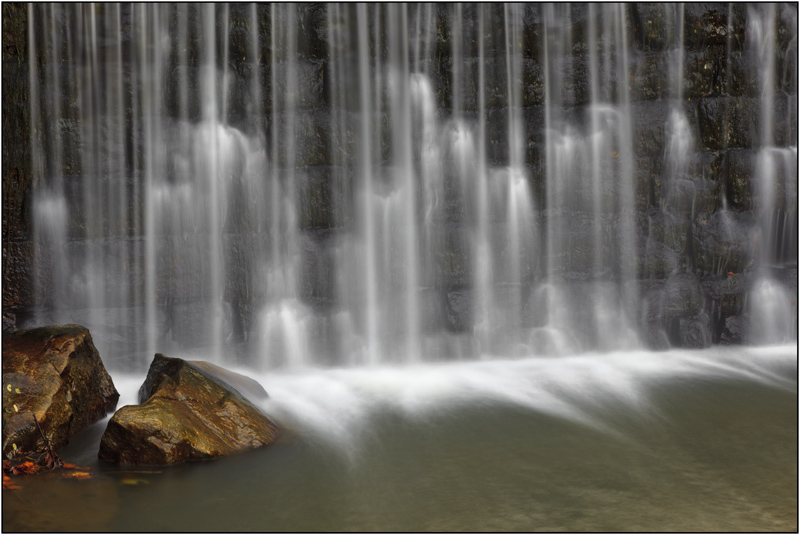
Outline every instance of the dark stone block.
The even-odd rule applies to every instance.
[[[638,225],[639,230],[638,239],[639,246],[637,252],[637,273],[640,278],[664,278],[676,271],[686,266],[687,234],[689,230],[689,216],[671,213],[660,210],[653,210],[647,214],[638,216]]]
[[[741,150],[733,149],[726,152],[727,174],[727,179],[725,183],[725,189],[726,199],[730,206],[734,207],[741,210],[752,210],[753,206],[752,190],[751,190],[754,172],[756,152],[752,150]]]
[[[634,46],[644,51],[661,51],[678,42],[677,27],[676,21],[678,14],[678,6],[674,4],[640,3],[629,6],[629,13],[633,27]]]
[[[585,105],[591,101],[591,90],[589,76],[588,57],[581,55],[569,55],[551,60],[550,70],[551,84],[550,93],[552,102],[565,107]]]
[[[346,226],[353,217],[352,194],[352,182],[354,178],[349,169],[338,167],[307,167],[296,172],[295,177],[299,210],[299,224],[301,229],[327,229]]]
[[[733,50],[741,50],[744,45],[746,24],[745,19],[746,6],[742,4],[704,3],[686,3],[684,7],[684,45],[688,48],[702,49],[711,46],[728,46],[729,41]]]
[[[682,77],[682,92],[684,98],[695,99],[713,94],[725,94],[725,59],[726,49],[721,46],[704,48],[702,52],[687,51],[684,59]]]
[[[435,283],[438,288],[462,288],[470,286],[472,282],[472,245],[470,241],[471,234],[453,223],[441,227],[437,233],[436,243],[433,253],[436,269]]]
[[[721,275],[729,271],[737,273],[744,271],[753,260],[757,244],[755,239],[758,232],[754,215],[750,213],[739,213],[727,211],[721,211],[713,214],[703,213],[697,214],[693,222],[691,234],[693,241],[691,255],[693,259],[695,272],[700,275],[711,274]]]
[[[688,273],[678,273],[672,275],[665,281],[664,290],[664,313],[669,318],[686,318],[694,316],[701,312],[704,302],[701,284],[699,280],[694,274]]]
[[[670,85],[665,56],[660,53],[633,53],[629,66],[629,72],[631,80],[630,97],[632,101],[649,100],[656,100],[667,97]]]
[[[299,285],[299,296],[304,302],[317,307],[329,307],[337,302],[336,239],[330,231],[315,231],[305,233],[300,237],[301,243],[301,266]]]
[[[337,163],[341,164],[342,160],[335,160],[345,154],[351,154],[345,149],[350,145],[350,140],[343,137],[341,133],[332,130],[330,113],[325,110],[315,109],[298,110],[294,115],[284,113],[275,117],[277,138],[271,141],[277,145],[278,158],[277,162],[278,167],[285,168],[293,166],[300,168],[307,167],[328,166]]]
[[[7,62],[14,62],[27,61],[28,55],[28,13],[27,4],[10,2],[4,3],[2,8],[3,16],[2,31],[3,53],[2,60],[4,64]]]
[[[8,311],[16,316],[16,312],[10,311],[23,311],[35,304],[34,290],[35,286],[35,278],[33,270],[33,245],[30,241],[18,242],[9,242],[3,241],[3,261],[2,268],[3,286],[2,305],[4,313]]]
[[[737,97],[741,96],[748,97],[759,97],[760,93],[758,76],[756,75],[758,66],[751,54],[748,54],[740,50],[734,50],[725,58],[724,73],[720,74],[720,79],[723,94]]]
[[[700,99],[698,111],[699,117],[700,145],[711,150],[718,150],[726,148],[749,148],[757,146],[760,140],[760,103],[754,99],[742,97],[733,98],[729,97],[710,97]]]
[[[762,119],[763,109],[761,99],[757,98],[738,97],[734,98],[725,96],[701,98],[698,109],[700,140],[700,145],[711,150],[718,150],[726,148],[755,148],[764,144],[783,146],[790,144],[796,140],[796,111],[796,98],[787,98],[776,95],[770,112],[772,116],[769,123],[764,123]],[[770,132],[763,132],[764,124],[772,124]]]
[[[637,158],[650,158],[659,162],[663,161],[666,142],[666,128],[672,107],[670,103],[663,100],[651,102],[636,102],[631,105],[634,151]]]
[[[4,254],[8,240],[22,240],[30,238],[30,204],[33,176],[30,159],[29,100],[29,85],[27,76],[28,62],[4,61],[2,71],[3,88],[2,97],[2,133],[3,137],[2,152],[2,235]],[[7,14],[16,12],[3,3],[4,21]],[[4,47],[7,27],[4,22]]]
[[[297,13],[296,18],[298,26],[297,32],[298,38],[297,48],[299,56],[311,60],[319,60],[328,58],[329,49],[328,6],[323,3],[314,2],[297,4]]]

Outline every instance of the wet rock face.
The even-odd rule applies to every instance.
[[[104,460],[135,464],[175,464],[190,460],[209,459],[271,444],[278,436],[278,427],[248,400],[266,397],[266,393],[256,381],[208,363],[171,358],[157,353],[139,393],[140,405],[123,407],[115,413],[101,439],[99,457]]]
[[[53,448],[57,449],[66,445],[70,437],[82,430],[115,408],[119,395],[98,354],[87,328],[72,324],[19,331],[3,337],[3,453],[5,458],[17,458],[27,454],[44,452],[45,444],[35,423],[34,417]]]

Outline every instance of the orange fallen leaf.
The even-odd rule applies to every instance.
[[[26,461],[15,466],[11,468],[11,472],[15,475],[24,474],[33,474],[39,471],[41,467],[37,465],[30,461]]]
[[[22,488],[20,487],[13,482],[9,476],[3,475],[3,482],[2,487],[5,491],[5,489],[14,490]]]
[[[91,468],[87,467],[83,467],[77,466],[73,464],[68,463],[64,463],[62,467],[62,468],[67,469],[75,469],[87,471],[91,470]]]
[[[82,480],[91,479],[92,475],[87,472],[74,472],[69,474],[65,474],[61,477]]]

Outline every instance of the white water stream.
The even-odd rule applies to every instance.
[[[124,5],[32,6],[29,10],[30,55],[45,58],[43,70],[30,72],[31,112],[32,128],[36,306],[30,324],[77,322],[87,324],[110,368],[144,369],[155,352],[196,351],[221,364],[247,362],[254,368],[402,363],[634,349],[642,347],[636,237],[634,124],[629,83],[634,71],[626,7],[614,4],[588,6],[586,30],[590,44],[577,67],[574,48],[583,41],[571,33],[582,6],[542,5],[534,55],[523,6],[453,6],[439,13],[428,6],[326,6],[327,58],[322,62],[306,49],[314,36],[303,33],[307,7],[278,4],[268,7]],[[796,329],[780,319],[792,312],[790,297],[769,271],[796,258],[796,147],[776,147],[772,138],[775,66],[774,8],[749,9],[748,54],[758,59],[761,125],[754,191],[763,220],[752,295],[752,312],[776,319],[749,339],[775,344],[796,338]],[[683,100],[684,7],[665,10],[669,116],[664,125],[664,189],[655,218],[678,221],[681,198],[691,197],[693,218],[697,186],[688,173],[697,149]],[[449,73],[434,76],[442,23],[449,30]],[[532,106],[524,100],[536,82],[543,90],[544,106]],[[530,78],[531,60],[542,70],[535,82]],[[268,43],[257,28],[269,20]],[[724,197],[719,218],[730,220]]]

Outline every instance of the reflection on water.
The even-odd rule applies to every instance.
[[[727,531],[797,531],[797,346],[715,349],[696,352],[633,353],[352,370],[318,370],[257,376],[271,396],[265,408],[290,432],[275,446],[224,459],[165,468],[119,467],[95,460],[103,422],[75,439],[61,454],[67,461],[93,465],[96,475],[92,481],[67,481],[51,477],[21,478],[22,490],[4,491],[3,529],[7,531]],[[124,402],[133,402],[142,377],[114,377]]]

